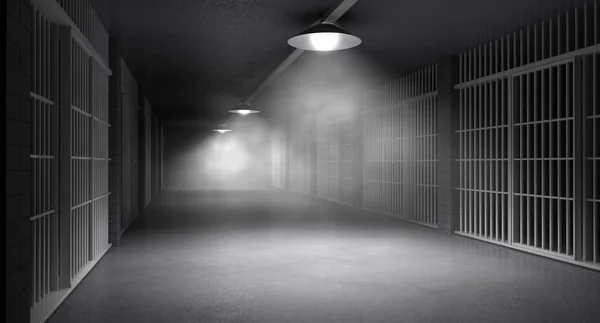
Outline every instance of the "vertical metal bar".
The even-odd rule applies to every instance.
[[[575,260],[588,260],[584,258],[586,241],[582,241],[582,230],[583,218],[585,215],[585,200],[583,179],[585,163],[585,159],[583,141],[589,139],[583,136],[586,124],[585,113],[582,106],[583,101],[582,98],[582,61],[581,57],[576,57],[574,61],[574,73],[573,92],[574,108],[574,129],[578,129],[574,134],[574,139],[577,144],[574,153],[574,183],[576,183],[573,197],[575,202],[574,217],[574,235],[575,239],[574,244],[573,256]],[[597,234],[598,226],[594,225],[594,241],[597,241]],[[593,100],[594,106],[597,110],[596,91],[594,91]],[[594,89],[596,89],[597,75],[594,76]],[[598,213],[593,213],[594,217],[594,223],[597,221]],[[593,250],[597,247],[597,243],[594,243]],[[595,65],[597,54],[594,58],[594,64]],[[594,75],[597,69],[594,66]],[[598,149],[595,144],[594,151]],[[594,141],[598,139],[594,135]],[[598,186],[594,184],[594,190]],[[598,253],[594,251],[594,256]]]
[[[529,122],[531,121],[529,117],[533,108],[531,105],[531,73],[526,74],[527,85],[525,89],[526,93],[524,97],[526,104],[522,106],[525,110],[521,109],[522,115],[520,122],[524,125],[520,127],[526,135],[527,140],[523,143],[523,137],[521,137],[522,144],[525,148],[524,152],[521,156],[521,158],[525,158],[526,171],[527,175],[523,180],[525,189],[520,193],[532,194],[530,176],[532,170],[531,163],[533,159],[529,159],[532,157],[530,131],[532,126]],[[535,203],[535,198],[527,198],[526,221],[526,237],[527,245],[531,245],[531,236],[532,218],[533,216],[531,208],[530,201]]]
[[[513,193],[514,180],[513,159],[513,133],[512,129],[514,124],[513,119],[513,107],[514,103],[513,92],[513,82],[514,78],[510,77],[506,80],[507,102],[507,106],[502,109],[506,109],[503,114],[505,114],[507,118],[506,123],[507,126],[506,131],[507,137],[506,146],[511,148],[507,150],[507,158],[508,158],[506,174],[508,175],[506,188],[508,192],[507,210],[506,211],[508,215],[507,219],[508,235],[508,240],[511,244],[514,241],[513,236],[513,219],[514,215],[513,202],[514,198]]]
[[[472,65],[473,67],[472,54],[472,50],[469,50],[467,56],[467,76],[466,80],[469,81],[473,79],[472,74],[473,76],[473,70]]]
[[[566,65],[565,96],[565,103],[566,113],[564,114],[567,119],[565,122],[565,138],[566,145],[565,150],[565,195],[567,199],[565,202],[566,211],[565,218],[565,246],[566,244],[565,252],[567,255],[571,255],[572,243],[572,211],[573,206],[571,201],[574,194],[573,188],[574,170],[571,166],[575,164],[570,162],[574,161],[574,144],[571,142],[574,138],[573,128],[574,122],[570,121],[574,116],[574,91],[570,91],[570,87],[574,86],[574,69],[570,62]],[[585,203],[585,197],[584,195],[582,202]],[[567,34],[567,45],[568,43],[568,32]],[[583,122],[585,124],[585,118]]]
[[[557,139],[556,143],[557,159],[557,199],[557,204],[560,205],[560,199],[563,195],[563,192],[561,180],[563,176],[562,171],[563,158],[562,152],[563,148],[561,143],[562,139],[562,123],[565,122],[559,119],[563,118],[565,106],[564,108],[563,93],[564,89],[562,85],[563,78],[562,71],[563,65],[559,65],[557,68],[557,83],[558,81],[557,90],[557,106],[556,104],[557,112],[556,117],[558,120],[556,121],[557,129]],[[563,237],[562,218],[564,215],[559,207],[557,210],[557,219],[556,217],[557,225],[557,252],[561,252],[562,243]],[[559,39],[559,49],[560,47],[560,15],[558,19],[559,25],[559,31],[558,35]]]
[[[96,116],[96,112],[94,108],[94,74],[94,59],[89,56],[87,65],[88,71],[86,81],[88,85],[88,96],[87,101],[90,114],[88,128],[88,155],[90,159],[88,163],[88,198],[90,201],[90,206],[88,209],[88,260],[93,260],[94,256],[93,248],[94,244],[92,243],[95,239],[95,233],[94,231],[95,227],[93,224],[95,199],[94,188],[94,173],[95,159],[94,146],[95,148],[94,139],[94,117]]]
[[[548,145],[547,142],[548,140],[545,129],[549,126],[548,119],[548,113],[546,89],[547,87],[549,75],[548,74],[548,69],[543,69],[541,72],[541,103],[540,118],[543,122],[541,125],[541,134],[542,160],[540,179],[541,177],[541,186],[540,195],[543,195],[541,206],[541,248],[546,250],[547,223],[546,218],[547,217],[546,204],[548,201],[548,197],[549,193],[547,193],[549,183],[546,174],[547,174],[546,165],[549,161],[550,154],[547,149]]]
[[[482,63],[483,65],[482,54],[482,48],[480,44],[477,49],[478,52],[477,55],[476,59],[478,64],[477,69],[477,78],[479,78],[483,77],[483,68]]]
[[[552,57],[555,55],[554,48],[554,22],[552,18],[552,16],[549,20],[549,56],[547,57]]]
[[[534,77],[534,121],[536,122],[534,125],[534,158],[536,158],[534,165],[534,171],[533,180],[534,188],[533,193],[537,196],[537,200],[534,205],[534,247],[540,247],[539,242],[539,235],[540,237],[539,228],[540,216],[544,216],[538,211],[538,201],[543,204],[543,194],[539,185],[538,179],[539,175],[538,165],[538,161],[543,165],[543,157],[540,153],[540,147],[538,147],[538,133],[542,128],[541,119],[542,121],[541,110],[544,108],[539,106],[538,97],[541,92],[540,86],[538,82],[538,75],[541,81],[542,73],[541,71],[539,72],[535,72]]]
[[[51,126],[51,137],[50,154],[55,158],[52,160],[51,179],[51,207],[56,211],[51,216],[51,227],[50,256],[51,260],[50,277],[50,290],[58,290],[59,262],[59,239],[58,235],[59,231],[58,214],[59,203],[58,199],[59,183],[58,179],[59,163],[58,159],[59,155],[58,148],[58,115],[59,111],[58,94],[58,82],[59,84],[58,69],[58,29],[56,25],[52,23],[51,28],[51,44],[50,48],[51,52],[51,68],[50,73],[52,77],[51,85],[51,94],[50,99],[56,104],[50,108],[51,114],[50,120]]]
[[[598,209],[600,202],[600,192],[598,192],[598,186],[594,185],[592,189],[592,194],[591,198],[594,200],[591,204],[593,219],[593,228],[595,228],[593,235],[593,259],[594,263],[600,263],[600,249],[599,240],[600,230],[598,224],[600,213]],[[597,159],[592,161],[592,178],[596,179],[600,177],[598,166],[600,156],[599,141],[599,131],[597,123],[593,123],[593,142],[592,157]],[[599,54],[593,55],[593,73],[592,88],[597,89],[599,85],[598,82],[598,58]],[[598,91],[593,91],[592,102],[592,106],[596,108],[589,113],[597,118],[600,114],[600,110],[598,102]],[[595,31],[596,43],[598,43],[599,34],[598,23],[598,0],[595,3]],[[581,217],[575,208],[575,221],[574,226],[575,230],[574,234],[575,238],[580,236],[580,229],[577,229],[581,221],[576,219]],[[577,73],[581,73],[581,69],[575,64],[575,72],[576,80],[579,78]],[[576,92],[574,96],[575,102],[575,110],[579,105]],[[577,183],[577,174],[576,172],[574,183]],[[573,89],[578,89],[576,82]],[[577,140],[577,132],[574,139]],[[575,164],[577,167],[577,161],[575,158]],[[575,190],[575,194],[577,194],[577,190]],[[577,199],[577,195],[575,195],[575,199]],[[575,248],[578,248],[576,243]],[[575,118],[577,118],[576,111]]]
[[[483,59],[482,57],[483,64],[483,76],[487,76],[488,74],[488,69],[489,65],[488,58],[488,45],[487,43],[483,45]]]
[[[487,186],[488,182],[487,159],[488,159],[487,152],[487,142],[488,129],[489,125],[486,125],[487,118],[489,106],[489,83],[485,82],[483,86],[483,101],[481,118],[481,122],[480,126],[482,129],[481,133],[482,135],[480,139],[481,143],[480,147],[482,147],[481,153],[482,153],[481,157],[482,182],[484,186],[480,187],[482,193],[483,199],[483,208],[482,212],[483,216],[483,232],[482,232],[485,237],[488,237],[489,233],[488,227],[489,223],[489,219],[490,215],[488,211],[488,197]]]
[[[60,288],[69,288],[71,284],[71,279],[70,254],[71,242],[70,235],[71,231],[70,216],[70,160],[70,146],[66,144],[59,146],[59,152],[60,184],[59,203],[60,231],[60,241],[59,245],[60,253]],[[60,104],[60,122],[59,137],[60,142],[66,143],[70,142],[71,120],[71,75],[70,71],[71,61],[71,30],[67,27],[60,27],[60,37],[63,41],[60,42],[60,54],[59,58],[61,67],[59,72],[60,82],[60,98],[58,101]]]
[[[38,254],[37,243],[37,233],[36,226],[37,220],[33,220],[31,225],[32,239],[32,284],[31,303],[34,304],[37,302],[36,296],[37,294],[37,258]]]
[[[555,185],[555,174],[553,171],[556,160],[552,158],[550,160],[548,172],[548,182],[550,186],[549,193],[549,215],[548,219],[549,225],[549,247],[548,245],[549,250],[553,250],[554,242],[554,226],[555,226],[553,217],[554,215],[554,206],[553,202],[555,199],[554,189]],[[553,119],[556,119],[554,110],[556,105],[555,98],[553,91],[555,86],[554,74],[554,67],[549,69],[550,78],[548,96],[549,94],[549,117],[548,138],[550,157],[555,157],[554,152],[555,148],[552,145],[552,134],[555,123]]]
[[[469,175],[468,188],[468,193],[469,201],[468,205],[469,211],[468,210],[469,218],[469,233],[474,234],[475,229],[474,202],[474,166],[473,168],[474,162],[473,163],[474,155],[474,121],[474,105],[476,85],[468,88],[469,96],[468,119],[469,117],[468,132],[465,133],[468,135],[469,146],[468,151],[468,159],[467,166]]]
[[[518,217],[519,243],[523,243],[523,239],[524,235],[523,230],[525,213],[524,208],[526,197],[523,195],[524,189],[523,181],[524,182],[523,174],[526,169],[524,165],[525,162],[522,158],[524,154],[523,141],[523,127],[522,123],[524,106],[523,98],[524,78],[522,74],[518,76],[519,83],[513,88],[518,94],[515,93],[515,100],[517,100],[519,109],[518,114],[518,122],[513,119],[514,123],[518,128],[519,133],[518,144],[519,149],[515,150],[516,158],[516,162],[518,166],[519,176],[515,181],[518,182],[519,187],[518,191],[519,193],[517,197],[519,204]],[[513,116],[518,113],[513,106]],[[509,142],[509,146],[511,144],[515,145],[515,142]],[[512,176],[515,177],[516,173]]]
[[[559,55],[563,53],[562,48],[562,21],[560,13],[557,17],[557,55]]]

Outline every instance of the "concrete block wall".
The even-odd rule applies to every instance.
[[[121,97],[121,58],[119,45],[117,38],[111,37],[109,51],[109,65],[112,71],[112,75],[109,82],[110,92],[109,90],[110,118],[111,126],[109,132],[109,155],[111,159],[109,169],[109,187],[111,194],[109,198],[109,242],[116,245],[120,244],[121,236],[121,207],[122,189],[121,180],[122,158],[122,144],[123,140],[122,136]]]
[[[32,269],[30,217],[31,213],[31,104],[30,94],[31,84],[31,67],[32,7],[29,0],[6,0],[6,34],[6,125],[6,234],[6,292],[5,296],[6,312],[5,322],[29,322],[30,318],[31,282]]]
[[[455,57],[449,57],[438,62],[438,147],[438,229],[442,231],[451,232],[458,229],[459,225],[459,191],[456,189],[459,185],[459,170],[457,161],[459,149],[458,135],[455,130],[458,130],[459,112],[458,91],[454,89],[454,85],[458,83],[458,59]]]

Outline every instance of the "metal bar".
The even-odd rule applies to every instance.
[[[51,217],[51,239],[49,245],[50,250],[49,253],[51,260],[50,267],[50,290],[57,290],[59,286],[59,216],[58,214]],[[50,48],[51,54],[51,85],[50,99],[58,99],[59,95],[59,72],[58,68],[59,58],[58,27],[52,23],[50,32],[51,42]],[[56,109],[50,109],[51,116],[50,120],[51,126],[51,146],[50,153],[53,157],[58,156],[59,132],[59,111]],[[59,161],[57,160],[52,162],[51,179],[51,208],[58,210],[59,206]]]
[[[538,164],[542,157],[539,152],[540,147],[538,147],[538,131],[542,127],[535,123],[533,126],[533,149],[534,153],[533,158],[535,158],[534,162],[533,179],[533,194],[538,195],[542,195],[538,181],[539,170],[538,169]],[[541,72],[534,72],[534,83],[533,87],[534,99],[533,108],[534,106],[533,120],[536,121],[541,120],[540,109],[538,98],[541,91],[538,81],[538,76],[540,76]],[[533,243],[535,247],[539,247],[539,240],[540,234],[539,229],[540,217],[540,213],[538,209],[538,205],[541,201],[541,199],[536,199],[534,206],[534,230],[533,234],[534,236]]]
[[[94,159],[95,155],[94,151],[95,147],[94,124],[95,120],[94,115],[96,112],[94,108],[94,88],[95,84],[94,71],[94,60],[89,57],[87,66],[88,70],[87,76],[88,90],[88,95],[87,99],[88,105],[88,110],[90,111],[91,115],[88,122],[88,155],[92,158],[89,162],[88,177],[88,199],[92,200],[92,205],[88,211],[88,260],[90,261],[94,259],[94,250],[93,248],[94,244],[89,242],[95,240],[95,235],[93,222],[94,214],[93,199],[95,195],[94,184],[95,186],[94,169],[95,164]]]
[[[555,182],[554,162],[549,162],[548,177],[548,182],[550,186],[548,193],[549,197],[548,202],[548,214],[549,212],[548,221],[549,230],[548,239],[548,250],[553,250],[554,246],[554,220],[553,218],[555,210],[554,206],[555,196],[554,192]],[[549,111],[548,119],[551,120],[556,118],[555,111],[554,111],[556,103],[555,102],[555,82],[554,77],[555,73],[554,71],[556,67],[549,67],[549,89],[548,93]],[[550,122],[548,129],[548,140],[550,156],[554,157],[555,148],[551,147],[554,124]]]
[[[586,253],[584,249],[586,245],[582,238],[583,231],[581,225],[585,223],[583,219],[585,215],[585,202],[583,177],[585,164],[584,161],[584,151],[581,143],[589,138],[584,138],[582,129],[585,130],[585,113],[582,107],[582,83],[581,83],[583,71],[581,58],[576,58],[574,64],[574,74],[575,78],[573,84],[574,94],[573,92],[574,106],[574,129],[579,129],[574,134],[575,143],[579,143],[574,152],[574,183],[576,183],[573,197],[576,202],[574,212],[574,237],[576,237],[573,248],[573,258],[576,260],[586,260],[584,257]],[[595,232],[599,226],[594,226]],[[597,91],[593,91],[595,97]],[[595,214],[597,218],[597,213],[593,213]]]
[[[557,89],[556,93],[557,97],[557,113],[556,117],[559,118],[562,116],[564,110],[563,91],[564,89],[562,85],[563,81],[562,69],[563,65],[559,65],[557,68]],[[560,254],[563,240],[562,216],[564,216],[560,207],[560,202],[556,201],[558,207],[556,211],[557,231],[557,250]],[[557,136],[556,145],[557,157],[562,157],[562,136],[561,132],[562,128],[561,121],[555,125],[557,125]],[[562,197],[562,189],[561,180],[563,176],[562,171],[562,165],[561,161],[556,161],[557,165],[557,197]],[[559,31],[558,35],[559,43],[559,54],[560,52],[560,16],[558,17]]]
[[[521,89],[526,91],[524,98],[526,102],[521,109],[521,121],[529,121],[530,114],[533,108],[531,105],[531,82],[532,84],[531,73],[525,75],[526,79],[526,88]],[[527,198],[526,217],[526,242],[519,241],[524,244],[531,245],[532,241],[531,242],[532,219],[534,215],[531,209],[531,204],[535,202],[535,198]],[[527,157],[531,157],[531,138],[530,134],[531,126],[524,127],[520,127],[527,138],[525,141],[521,136],[521,143],[524,148],[522,156]],[[531,163],[529,160],[521,163],[525,165],[527,177],[523,177],[524,192],[531,193],[531,186],[530,175],[532,171]]]
[[[60,183],[59,204],[60,228],[60,240],[59,244],[60,254],[60,288],[69,288],[71,284],[71,267],[68,265],[70,261],[70,248],[71,244],[70,233],[70,184],[70,145],[64,144],[59,146],[59,169]],[[68,27],[60,27],[60,37],[63,41],[60,42],[60,54],[59,58],[61,67],[59,72],[60,82],[60,95],[61,109],[59,109],[60,120],[59,141],[63,143],[69,143],[71,139],[70,133],[71,127],[71,100],[71,77],[70,79],[71,45],[70,37],[71,32]]]
[[[489,110],[489,83],[485,83],[483,89],[483,110],[481,116],[481,126],[485,128],[480,139],[480,143],[483,148],[481,152],[483,160],[481,169],[482,171],[482,180],[483,186],[481,186],[483,198],[483,235],[488,239],[490,233],[488,229],[490,217],[488,202],[489,204],[488,173],[488,166],[489,156],[487,155],[489,147],[487,147],[488,144],[489,124],[486,123],[488,118]]]
[[[600,230],[598,229],[598,221],[600,221],[599,211],[600,199],[600,193],[597,185],[594,185],[592,189],[592,203],[593,227],[597,229],[593,233],[593,263],[600,263],[600,247],[599,240]],[[599,141],[599,131],[597,123],[594,122],[592,131],[594,140],[592,152],[595,159],[600,157]],[[593,70],[592,88],[597,89],[599,85],[598,66],[598,55],[594,55],[592,64]],[[597,117],[600,116],[600,110],[598,102],[598,91],[593,91],[592,100],[592,106],[596,108],[590,112]],[[598,0],[595,3],[595,17],[594,21],[596,30],[595,37],[596,42],[598,42],[600,32],[598,28],[600,19],[598,16]],[[597,161],[593,163],[591,172],[592,174],[592,178],[597,178],[600,176],[598,166],[599,163]],[[581,71],[576,64],[575,68],[576,74]],[[580,221],[576,221],[573,227],[577,228]],[[577,238],[579,232],[575,230],[574,234]],[[575,211],[575,220],[577,217],[577,208]],[[577,173],[574,182],[577,183]],[[577,90],[576,83],[573,87]],[[575,106],[577,109],[577,100]],[[577,248],[577,243],[574,247]],[[585,176],[585,178],[591,178],[586,176]]]
[[[503,86],[506,81],[506,93],[507,97],[506,104],[503,108],[505,110],[503,114],[507,116],[506,124],[512,130],[506,132],[506,146],[511,148],[507,150],[508,166],[506,172],[508,178],[506,187],[503,187],[508,190],[507,209],[507,227],[509,228],[508,232],[508,240],[510,243],[514,243],[513,232],[513,224],[514,210],[513,206],[514,202],[513,190],[514,182],[514,173],[513,150],[511,146],[513,145],[513,133],[512,129],[513,121],[513,107],[515,100],[513,96],[513,84],[514,78],[509,78],[505,81],[503,81]]]
[[[526,73],[529,69],[545,68],[549,65],[554,64],[559,64],[563,61],[576,58],[575,57],[595,54],[600,52],[600,44],[596,44],[567,53],[547,58],[533,63],[518,67],[511,68],[502,72],[487,76],[474,79],[470,81],[455,85],[455,89],[465,88],[473,85],[491,81],[492,80],[512,76],[519,73]]]

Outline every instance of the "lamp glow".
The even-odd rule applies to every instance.
[[[340,37],[338,33],[327,33],[317,33],[309,34],[310,41],[311,43],[317,51],[331,51],[335,49],[339,42]]]

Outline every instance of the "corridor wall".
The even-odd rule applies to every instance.
[[[598,123],[598,56],[600,52],[599,1],[590,1],[585,4],[466,51],[459,58],[459,84],[455,86],[460,93],[460,122],[458,128],[460,139],[460,234],[546,256],[599,269],[600,250],[599,237],[597,133]]]
[[[600,171],[598,130],[600,126],[598,95],[600,43],[600,1],[592,0],[530,26],[510,32],[499,38],[488,41],[372,89],[363,89],[361,113],[347,116],[362,127],[346,127],[342,118],[329,116],[325,109],[314,112],[317,120],[314,133],[317,158],[309,168],[316,170],[309,177],[316,188],[315,197],[347,204],[342,189],[351,186],[362,199],[361,207],[366,210],[395,217],[469,237],[600,270]],[[362,172],[349,172],[344,163],[359,165]],[[293,152],[297,143],[292,141],[289,148]],[[356,138],[347,143],[346,136]]]
[[[110,192],[108,182],[109,159],[108,152],[109,121],[108,86],[111,71],[108,67],[108,34],[88,1],[71,2],[62,1],[32,1],[31,14],[31,117],[31,163],[32,175],[31,214],[29,220],[31,235],[30,253],[31,259],[31,286],[29,290],[29,322],[43,322],[60,303],[86,275],[110,247],[108,240],[108,209]],[[27,7],[20,7],[24,15]]]
[[[362,115],[363,127],[363,196],[365,209],[433,226],[437,226],[437,66],[432,65],[374,89],[365,93]]]

